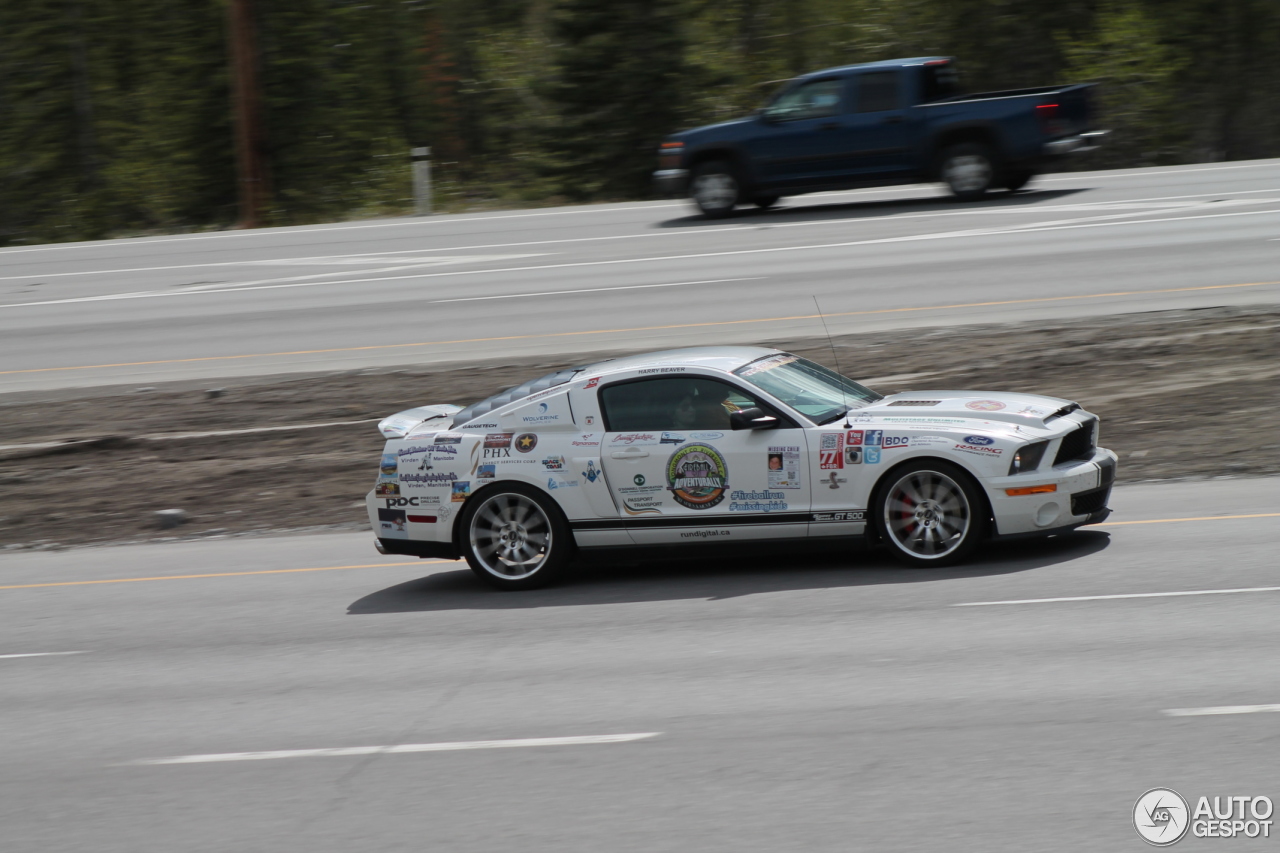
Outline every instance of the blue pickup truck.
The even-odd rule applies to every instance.
[[[922,57],[831,68],[789,80],[762,108],[746,118],[672,134],[661,145],[654,187],[665,196],[690,196],[706,217],[723,217],[741,203],[770,208],[780,197],[836,189],[944,181],[959,200],[975,200],[996,187],[1016,191],[1055,158],[1095,148],[1107,132],[1093,129],[1092,84],[962,94],[953,58]]]

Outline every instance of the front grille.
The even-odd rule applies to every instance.
[[[1097,420],[1093,419],[1064,436],[1062,440],[1052,465],[1056,466],[1070,461],[1085,460],[1091,457],[1094,449],[1094,437]]]
[[[1074,494],[1071,498],[1071,511],[1073,516],[1090,515],[1105,508],[1109,498],[1110,486]]]

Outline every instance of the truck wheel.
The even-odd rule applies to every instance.
[[[1004,188],[1011,192],[1016,192],[1025,186],[1035,174],[1030,170],[1009,170],[1006,174],[1003,182]]]
[[[563,514],[553,502],[532,487],[510,482],[472,497],[467,503],[461,523],[461,550],[471,570],[479,577],[499,589],[518,590],[537,588],[557,579],[564,571],[573,550],[572,538]]]
[[[757,196],[752,200],[755,205],[762,209],[768,209],[772,207],[778,202],[780,197],[775,195],[767,195],[763,196]]]
[[[964,201],[978,200],[995,185],[997,169],[995,159],[989,147],[980,143],[962,143],[948,148],[943,152],[940,172],[943,180],[957,199]]]
[[[695,169],[691,187],[691,194],[696,205],[706,218],[721,218],[729,215],[740,201],[741,195],[740,183],[731,166],[723,161],[710,161],[700,165]]]

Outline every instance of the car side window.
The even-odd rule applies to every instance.
[[[729,430],[731,412],[756,406],[758,402],[740,389],[713,379],[697,377],[663,377],[620,383],[602,387],[599,397],[606,428],[611,431],[691,430]]]
[[[764,116],[775,121],[791,121],[837,115],[840,111],[842,81],[836,77],[805,83],[781,95],[764,110]]]
[[[857,81],[857,112],[862,113],[900,109],[899,86],[899,71],[885,71],[883,72],[869,72],[861,74]]]

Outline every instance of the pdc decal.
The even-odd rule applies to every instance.
[[[712,508],[723,500],[727,486],[727,467],[723,456],[715,449],[707,445],[697,444],[688,444],[675,451],[668,461],[666,471],[667,482],[673,498],[679,504],[691,509],[700,510]]]

